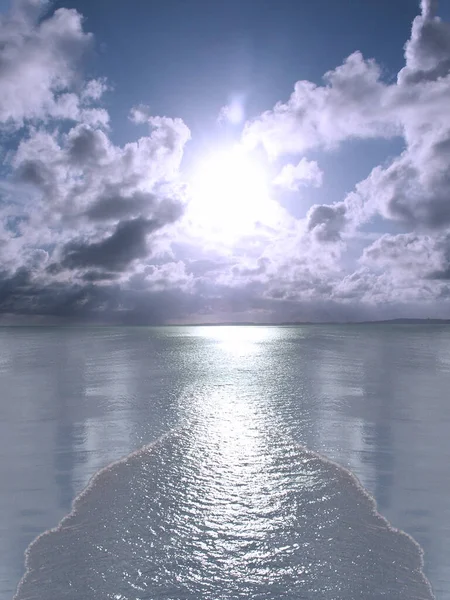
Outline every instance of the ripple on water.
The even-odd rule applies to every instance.
[[[263,443],[247,436],[245,444],[238,445],[231,435],[211,435],[198,424],[168,433],[157,442],[102,470],[74,502],[73,510],[56,528],[41,535],[28,549],[26,561],[27,571],[17,591],[16,600],[92,600],[96,599],[133,600],[148,598],[212,600],[237,598],[284,599],[423,599],[434,597],[422,572],[421,550],[409,536],[390,527],[386,520],[376,513],[374,503],[351,474],[334,464],[282,438],[265,438]]]

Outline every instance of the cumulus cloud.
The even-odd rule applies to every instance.
[[[144,268],[161,250],[157,245],[167,249],[165,229],[175,223],[183,213],[187,197],[185,187],[179,180],[179,167],[190,132],[181,119],[150,115],[143,106],[135,110],[135,122],[146,122],[149,132],[135,141],[119,147],[111,141],[108,131],[109,114],[99,103],[110,85],[103,79],[82,80],[81,65],[83,56],[93,43],[92,35],[84,31],[82,16],[74,10],[61,9],[51,12],[52,6],[40,0],[15,0],[9,13],[2,16],[0,22],[0,120],[11,130],[23,128],[17,146],[12,146],[6,156],[7,178],[1,182],[0,229],[0,254],[2,269],[0,280],[0,310],[4,313],[34,313],[74,316],[98,311],[110,314],[126,304],[142,306],[142,290],[133,292],[127,285],[134,273]],[[181,278],[167,279],[176,287]]]
[[[148,257],[149,251],[147,245],[147,236],[154,231],[161,227],[162,223],[157,220],[146,220],[142,218],[138,218],[129,221],[119,222],[112,234],[97,242],[80,242],[72,241],[63,248],[61,266],[71,269],[90,267],[98,267],[113,271],[123,270],[135,259]]]
[[[327,205],[315,205],[308,211],[307,218],[307,227],[308,231],[313,233],[319,241],[330,242],[338,242],[341,238],[341,232],[345,225],[346,221],[346,207],[344,203],[337,203],[331,206]]]
[[[322,185],[323,177],[323,173],[316,161],[310,161],[304,157],[303,157],[297,165],[289,164],[284,165],[282,169],[273,182],[273,184],[287,190],[294,191],[298,191],[303,185],[311,185],[315,187],[319,187]]]
[[[190,135],[189,129],[179,120],[153,118],[153,128],[150,135],[120,147],[113,144],[103,130],[84,124],[77,125],[64,134],[52,133],[41,129],[32,131],[30,135],[22,140],[12,161],[16,181],[31,186],[37,194],[41,209],[40,214],[46,221],[86,216],[93,220],[116,220],[126,216],[166,214],[169,222],[179,209],[176,205],[181,203],[181,194],[173,186],[172,191],[173,197],[165,198],[164,193],[177,173],[185,145]]]
[[[437,2],[423,1],[421,14],[413,22],[411,36],[405,46],[406,65],[399,73],[397,82],[389,84],[382,81],[382,73],[375,61],[364,59],[360,53],[353,53],[341,66],[325,75],[325,85],[319,86],[303,81],[298,82],[288,102],[280,103],[247,125],[243,139],[251,145],[262,144],[270,155],[305,152],[313,148],[327,149],[355,138],[403,136],[406,146],[404,152],[387,165],[376,167],[365,181],[359,184],[356,191],[333,208],[315,208],[308,216],[310,230],[325,214],[327,219],[347,213],[347,223],[354,221],[353,208],[359,211],[358,219],[368,220],[378,213],[385,218],[400,221],[409,227],[418,228],[441,229],[450,225],[450,205],[448,201],[450,190],[450,131],[448,123],[448,99],[450,92],[450,25],[436,16]],[[290,166],[285,179],[294,172]],[[360,204],[364,205],[364,218],[361,213]],[[355,202],[355,194],[359,196],[359,202]]]
[[[130,279],[130,285],[131,289],[140,289],[146,291],[157,292],[176,289],[182,292],[189,292],[194,282],[194,278],[192,274],[187,272],[185,263],[182,261],[173,261],[158,265],[156,264],[146,266],[134,274]]]
[[[416,83],[422,81],[434,81],[441,77],[445,77],[450,71],[450,25],[436,16],[438,5],[437,0],[421,0],[421,15],[416,17],[412,26],[411,36],[405,46],[405,52],[406,66],[400,71],[398,79],[400,83]]]
[[[25,186],[31,196],[22,208],[27,214],[21,239],[25,247],[33,243],[51,246],[52,263],[46,268],[46,274],[63,276],[64,270],[77,271],[78,276],[86,281],[102,281],[111,277],[89,271],[94,267],[108,273],[118,271],[124,272],[138,259],[145,260],[152,252],[147,240],[176,221],[183,213],[185,203],[184,192],[175,181],[184,145],[189,137],[189,131],[184,124],[167,119],[156,120],[150,135],[122,147],[113,145],[105,131],[83,124],[76,125],[66,133],[59,134],[39,129],[31,131],[30,135],[22,140],[12,161],[14,180],[18,186]]]
[[[190,192],[183,178],[182,160],[191,132],[180,118],[155,115],[145,103],[131,108],[129,120],[141,137],[124,145],[114,144],[109,127],[109,115],[102,105],[103,95],[111,89],[105,78],[84,79],[81,62],[95,40],[84,30],[82,15],[71,9],[57,9],[38,0],[14,0],[11,11],[0,18],[0,120],[5,130],[15,133],[4,162],[9,175],[0,182],[0,313],[132,322],[154,322],[209,319],[234,320],[346,319],[399,316],[396,310],[443,310],[450,297],[450,132],[447,101],[450,96],[450,26],[437,17],[437,2],[423,0],[405,47],[405,65],[394,81],[386,79],[380,66],[357,51],[324,76],[322,84],[299,80],[289,98],[245,124],[241,141],[247,147],[262,147],[270,157],[288,159],[271,184],[275,198],[280,190],[299,191],[305,186],[321,187],[324,173],[308,153],[335,151],[352,140],[403,138],[405,147],[399,155],[376,167],[345,197],[332,204],[314,204],[302,219],[285,219],[270,226],[261,225],[232,243],[194,238],[199,227],[183,216]],[[236,125],[243,120],[243,98],[236,98],[221,111],[221,117]],[[386,221],[394,221],[401,233],[380,234]],[[376,216],[378,230],[367,232]]]
[[[245,97],[237,95],[233,97],[230,103],[222,107],[219,113],[218,120],[220,122],[227,122],[233,125],[238,125],[244,121],[245,117]]]
[[[92,119],[94,115],[89,112],[89,105],[92,99],[97,99],[92,94],[95,87],[97,98],[103,90],[99,82],[90,82],[81,96],[72,92],[78,85],[77,69],[80,59],[92,45],[92,35],[83,31],[81,15],[76,10],[62,8],[55,11],[50,17],[41,19],[42,10],[51,8],[50,3],[39,0],[17,0],[13,3],[11,12],[0,16],[0,121],[19,128],[26,120],[45,119],[51,117],[79,119],[83,111],[87,112],[86,117]],[[102,111],[97,114],[97,118],[104,121],[106,112]]]
[[[442,230],[450,224],[450,206],[448,200],[450,192],[450,132],[447,113],[447,100],[450,93],[450,26],[434,15],[435,8],[432,2],[422,2],[423,14],[415,19],[410,40],[405,46],[406,67],[400,72],[396,89],[400,99],[399,106],[406,145],[405,151],[387,166],[375,168],[367,180],[365,199],[368,206],[385,217],[403,222],[410,227]]]
[[[400,124],[392,104],[389,87],[381,79],[381,69],[374,60],[366,60],[360,52],[355,52],[346,59],[343,64],[324,75],[324,85],[320,86],[308,81],[299,81],[295,84],[294,91],[286,103],[280,102],[273,108],[247,124],[243,136],[244,143],[252,147],[261,144],[272,157],[287,154],[303,153],[311,149],[323,147],[330,149],[351,138],[392,137],[400,133]]]
[[[348,196],[333,204],[314,205],[307,212],[305,232],[321,244],[341,242],[345,233],[347,242],[351,243],[350,234],[377,215],[397,222],[410,233],[382,236],[364,251],[360,261],[365,266],[333,282],[332,298],[395,302],[432,301],[446,296],[445,282],[449,271],[448,229],[450,225],[450,129],[448,123],[448,98],[450,94],[450,25],[437,16],[437,1],[422,0],[421,13],[413,22],[410,39],[405,43],[405,67],[399,72],[396,83],[389,83],[383,79],[383,72],[373,59],[366,60],[358,51],[347,58],[342,65],[324,75],[324,86],[305,81],[297,82],[291,97],[248,123],[243,134],[244,142],[253,147],[261,144],[272,158],[286,154],[304,154],[313,149],[327,151],[353,139],[404,137],[405,151],[386,164],[377,166]],[[294,171],[292,164],[279,179],[290,186]]]
[[[386,234],[382,236],[365,249],[359,261],[377,271],[388,269],[396,272],[398,276],[409,279],[424,280],[445,280],[450,279],[450,234],[431,235],[412,233],[394,235]]]

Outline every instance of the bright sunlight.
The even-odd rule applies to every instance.
[[[261,164],[241,146],[237,145],[210,154],[201,161],[194,173],[192,180],[192,199],[190,209],[190,215],[194,222],[210,232],[228,237],[233,237],[250,233],[257,222],[270,223],[273,209],[270,199],[266,174]]]

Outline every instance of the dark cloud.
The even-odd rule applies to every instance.
[[[431,272],[427,277],[432,280],[450,280],[450,266],[449,264],[446,268]]]
[[[57,182],[53,170],[46,165],[42,160],[36,159],[30,159],[21,163],[15,174],[16,181],[33,186],[41,191],[47,198],[49,201],[54,196],[57,186]]]
[[[4,273],[0,283],[0,315],[19,315],[24,319],[38,315],[44,319],[59,318],[65,321],[92,321],[102,323],[133,324],[161,324],[172,318],[181,318],[199,309],[198,300],[183,291],[175,289],[150,292],[146,290],[136,290],[124,288],[114,283],[104,282],[103,286],[88,282],[84,283],[56,282],[45,284],[33,280],[30,274],[22,270],[10,277]]]
[[[94,221],[98,221],[119,220],[123,218],[137,215],[141,213],[144,208],[151,208],[157,203],[157,197],[151,193],[136,192],[127,198],[119,195],[106,194],[98,199],[85,213],[87,217]]]
[[[86,243],[80,242],[71,242],[64,247],[61,265],[69,269],[81,269],[93,267],[98,267],[113,271],[124,271],[135,259],[148,257],[149,252],[147,241],[147,235],[161,228],[164,224],[157,220],[148,220],[141,218],[119,223],[112,234],[99,242]]]
[[[149,192],[143,192],[138,190],[127,196],[119,195],[114,189],[109,194],[107,189],[104,194],[84,213],[93,221],[100,221],[117,220],[141,214],[151,214],[158,217],[163,223],[171,223],[177,220],[183,213],[184,207],[179,201],[168,198],[160,198],[157,194]]]
[[[7,303],[14,305],[13,301],[16,295],[23,294],[29,289],[31,280],[30,272],[24,268],[20,268],[10,277],[7,272],[0,273],[0,305]]]
[[[414,232],[405,234],[390,235],[386,234],[382,236],[365,249],[360,261],[365,266],[358,273],[347,277],[339,287],[339,293],[351,292],[355,298],[361,297],[362,292],[366,298],[376,298],[380,302],[400,302],[406,298],[427,303],[447,298],[445,281],[450,280],[450,233],[428,235]]]
[[[341,233],[346,224],[346,207],[344,203],[340,203],[333,205],[315,205],[308,211],[307,220],[307,227],[309,232],[312,232],[317,239],[322,242],[338,242],[341,238]]]
[[[114,280],[118,278],[118,274],[117,273],[102,271],[86,271],[81,277],[82,281],[91,282],[95,283],[96,282],[109,281]]]
[[[103,131],[86,126],[83,126],[75,130],[73,134],[69,136],[68,147],[67,151],[70,162],[80,166],[96,164],[100,164],[108,159],[108,151],[109,141]]]

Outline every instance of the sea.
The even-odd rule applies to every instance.
[[[0,329],[0,598],[22,600],[229,600],[233,599],[290,600],[379,600],[450,599],[450,327],[443,325],[357,324],[288,326],[48,327],[5,327]]]

